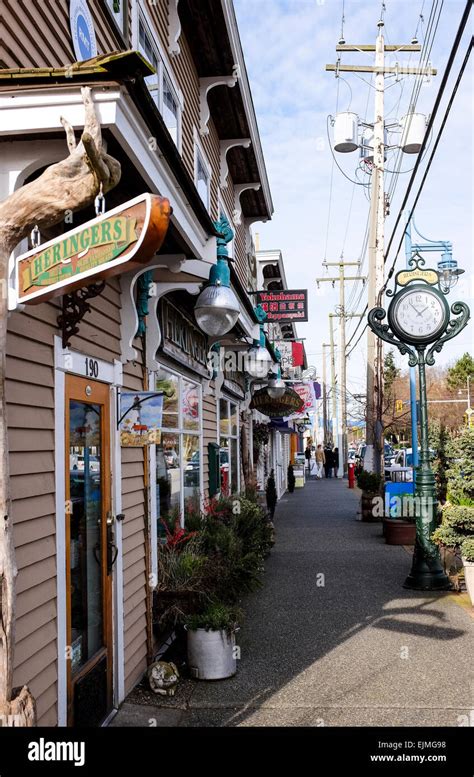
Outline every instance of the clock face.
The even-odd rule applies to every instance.
[[[436,291],[424,286],[416,286],[401,292],[394,298],[390,317],[392,326],[395,330],[396,334],[409,341],[420,342],[427,342],[434,341],[445,328],[449,315],[449,310],[445,301]]]

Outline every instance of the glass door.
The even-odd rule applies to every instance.
[[[73,376],[66,376],[66,548],[68,653],[68,723],[74,726],[98,726],[104,719],[112,708],[111,600],[112,569],[117,551],[114,542],[110,498],[110,391],[108,385]]]

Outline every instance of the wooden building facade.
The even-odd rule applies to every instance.
[[[151,620],[151,593],[156,581],[160,510],[177,508],[184,522],[187,500],[209,496],[209,442],[228,450],[220,466],[232,488],[243,486],[239,430],[244,423],[251,439],[251,422],[244,380],[214,379],[201,355],[209,348],[193,317],[194,301],[216,258],[216,222],[225,215],[234,231],[232,283],[242,308],[234,337],[251,339],[259,333],[248,288],[256,288],[256,265],[250,229],[252,222],[272,218],[272,204],[235,16],[231,0],[95,0],[39,0],[33,3],[3,0],[0,54],[0,200],[68,154],[60,116],[66,117],[79,137],[85,120],[81,88],[90,87],[108,152],[122,164],[121,182],[106,196],[106,211],[147,191],[167,197],[174,211],[165,243],[143,271],[133,271],[108,280],[100,293],[87,300],[89,308],[73,332],[64,324],[65,298],[34,305],[19,305],[14,293],[14,256],[11,260],[11,300],[7,357],[8,418],[14,529],[18,571],[14,686],[28,685],[36,699],[39,725],[80,725],[86,722],[104,723],[142,676],[156,649]],[[158,389],[172,386],[172,398],[165,401],[162,444],[145,448],[121,448],[116,426],[119,393]],[[110,570],[95,569],[92,522],[97,508],[103,520],[107,506],[116,558]],[[92,58],[78,56],[72,20],[77,7],[88,23]],[[40,236],[43,243],[94,217],[93,207]],[[78,509],[85,521],[85,531],[72,527]],[[102,574],[101,595],[93,590],[96,576]],[[91,420],[92,410],[101,420],[97,427]],[[29,249],[25,240],[15,255]]]

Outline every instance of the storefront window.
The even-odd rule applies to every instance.
[[[220,398],[219,405],[220,454],[221,490],[225,493],[232,493],[238,491],[239,487],[239,463],[238,412],[237,405],[229,400]]]
[[[200,452],[201,446],[200,423],[201,411],[200,385],[161,367],[155,382],[156,389],[165,392],[163,411],[163,425],[160,444],[156,445],[156,458],[158,535],[163,537],[164,529],[161,518],[165,516],[172,524],[176,518],[185,523],[187,514],[195,509],[196,500],[200,499],[202,465]]]

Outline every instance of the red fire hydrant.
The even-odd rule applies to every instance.
[[[350,488],[354,488],[355,482],[355,464],[353,463],[348,463],[348,487]]]

